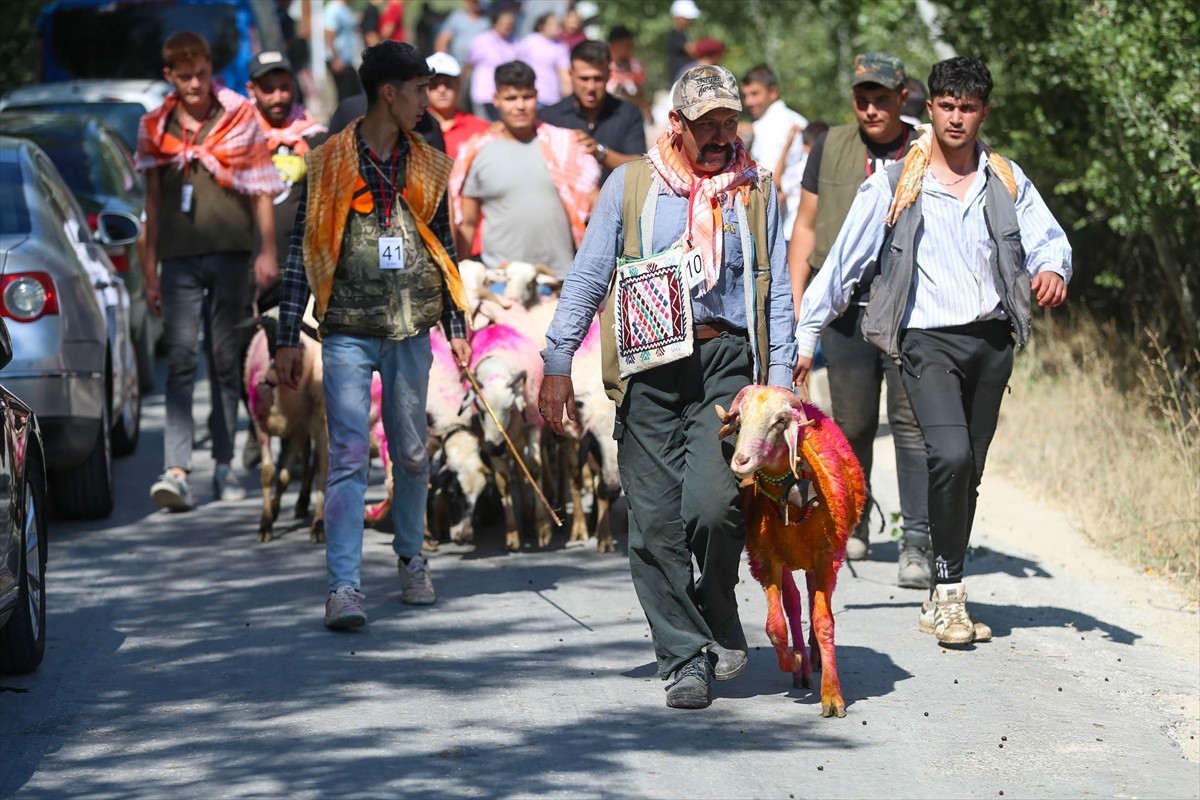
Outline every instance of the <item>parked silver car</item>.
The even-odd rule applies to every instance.
[[[100,212],[95,240],[84,215],[49,158],[33,142],[0,135],[0,312],[7,321],[15,355],[4,376],[6,386],[30,405],[38,415],[46,440],[52,512],[68,518],[97,518],[107,516],[113,508],[112,452],[131,452],[136,446],[140,425],[141,396],[129,321],[129,294],[101,246],[133,243],[140,233],[140,221],[126,212]]]
[[[30,408],[4,386],[0,384],[0,673],[21,673],[33,670],[42,662],[45,646],[45,578],[48,549],[45,500],[46,494],[45,454],[38,420]],[[2,371],[12,358],[12,345],[4,320],[0,317],[0,380],[6,376]]]
[[[32,110],[60,113],[91,114],[98,116],[118,132],[131,152],[136,151],[138,127],[141,117],[147,112],[159,107],[171,89],[171,85],[163,80],[143,79],[90,79],[31,85],[17,88],[0,97],[0,110]]]
[[[95,233],[99,211],[123,211],[144,220],[146,192],[143,176],[134,169],[133,157],[115,130],[93,114],[58,113],[8,110],[0,113],[0,132],[35,142],[52,160],[85,213],[90,229]],[[129,291],[131,303],[131,324],[143,395],[152,392],[155,386],[154,357],[156,343],[161,334],[161,326],[146,306],[143,283],[140,241],[132,245],[105,248],[109,258]]]

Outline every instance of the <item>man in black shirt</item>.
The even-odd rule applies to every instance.
[[[856,123],[833,128],[813,145],[805,167],[800,202],[788,252],[794,302],[798,310],[812,269],[820,269],[860,187],[869,176],[904,157],[910,143],[916,139],[912,126],[899,118],[908,93],[903,65],[896,57],[882,53],[868,53],[856,57],[852,93]],[[860,325],[870,289],[870,279],[857,287],[848,310],[822,333],[821,348],[827,362],[832,411],[870,481],[874,440],[878,426],[880,388],[886,375],[888,420],[894,440],[903,534],[900,544],[898,585],[909,588],[928,588],[930,579],[929,554],[928,479],[923,438],[904,389],[896,363],[862,339]],[[864,510],[862,521],[847,544],[846,553],[849,560],[863,559],[868,555],[869,514]]]
[[[573,94],[538,113],[540,118],[548,124],[578,131],[577,138],[584,150],[596,158],[602,167],[601,184],[617,166],[642,156],[646,151],[644,120],[637,108],[608,94],[606,88],[610,75],[610,51],[606,44],[596,41],[584,41],[572,48],[570,70]]]

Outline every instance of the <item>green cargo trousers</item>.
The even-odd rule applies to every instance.
[[[733,444],[718,442],[719,421],[713,407],[720,402],[727,410],[737,392],[751,382],[752,356],[748,339],[728,333],[697,343],[692,356],[630,377],[618,416],[618,464],[629,507],[628,547],[633,585],[651,628],[659,675],[664,678],[714,641],[713,631],[721,631],[733,621],[738,609],[734,593],[745,536],[736,478],[728,466]],[[698,567],[698,577],[693,571],[693,556]]]

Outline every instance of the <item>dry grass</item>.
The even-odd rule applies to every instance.
[[[1062,324],[1041,324],[1027,352],[1018,356],[988,462],[1041,498],[1080,520],[1086,536],[1133,566],[1167,576],[1194,602],[1200,601],[1200,404],[1183,378],[1151,337],[1135,343],[1085,317]]]

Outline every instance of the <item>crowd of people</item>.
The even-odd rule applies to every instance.
[[[672,2],[670,109],[662,131],[648,148],[645,74],[632,54],[630,30],[616,26],[602,42],[583,33],[587,3],[526,0],[521,9],[469,0],[446,19],[428,55],[407,42],[401,0],[373,0],[360,22],[366,49],[355,55],[344,43],[346,4],[326,3],[331,72],[341,100],[326,127],[299,103],[295,70],[285,52],[258,53],[244,97],[213,82],[209,46],[196,33],[176,33],[163,44],[164,75],[175,91],[143,120],[136,163],[148,175],[146,298],[164,316],[169,364],[164,471],[150,490],[155,503],[174,511],[191,511],[192,400],[203,324],[218,392],[213,407],[214,500],[245,497],[231,463],[240,397],[238,322],[272,304],[280,305],[276,365],[283,385],[299,385],[301,319],[310,297],[322,345],[330,452],[325,507],[328,586],[324,622],[335,630],[367,624],[360,575],[372,373],[382,377],[383,423],[393,459],[395,540],[404,603],[429,606],[437,597],[422,545],[430,468],[425,439],[431,328],[440,325],[460,368],[471,362],[468,302],[458,262],[473,257],[495,271],[516,260],[540,266],[557,306],[545,337],[539,413],[558,435],[575,416],[572,360],[598,313],[633,308],[648,286],[678,299],[614,324],[603,316],[604,384],[617,405],[614,435],[629,512],[628,548],[633,584],[648,619],[669,707],[707,707],[713,680],[731,680],[743,671],[749,654],[734,595],[743,541],[739,495],[713,410],[751,382],[804,389],[819,347],[828,366],[832,413],[870,479],[882,386],[894,441],[903,525],[897,583],[928,591],[918,624],[946,646],[988,641],[991,630],[967,611],[963,566],[978,490],[1014,350],[1029,337],[1030,293],[1045,307],[1063,303],[1072,265],[1067,238],[1022,170],[979,140],[993,83],[984,63],[960,56],[934,65],[924,105],[907,105],[924,88],[894,55],[864,52],[855,58],[849,96],[855,123],[831,127],[787,107],[771,65],[757,64],[739,80],[719,63],[724,46],[685,36],[701,12],[691,0]],[[865,509],[844,557],[867,558],[869,516]],[[739,135],[743,112],[752,118],[750,146]]]

